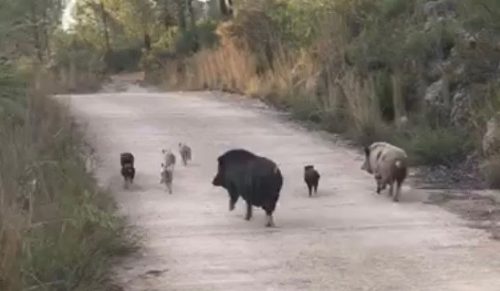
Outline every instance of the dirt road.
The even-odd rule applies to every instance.
[[[116,267],[116,277],[125,290],[382,290],[467,290],[500,291],[500,243],[490,239],[487,232],[467,227],[464,220],[438,207],[421,203],[425,193],[404,187],[400,204],[393,203],[386,195],[376,195],[373,179],[360,170],[362,155],[318,133],[308,132],[254,101],[216,96],[211,93],[150,93],[137,88],[131,92],[78,95],[67,98],[75,115],[88,124],[89,138],[97,150],[100,160],[98,175],[102,183],[114,191],[122,211],[144,236],[143,249]],[[285,182],[275,215],[276,229],[264,228],[265,216],[261,209],[254,209],[254,216],[251,222],[244,221],[245,206],[240,199],[234,212],[228,212],[228,194],[210,184],[216,169],[216,157],[226,150],[235,147],[243,147],[271,158],[281,166]],[[161,147],[172,147],[177,154],[177,143],[181,141],[190,144],[193,149],[193,162],[187,167],[177,164],[174,181],[174,193],[170,196],[159,183]],[[133,189],[124,191],[119,173],[119,153],[123,151],[132,151],[136,157],[136,184]],[[318,197],[309,198],[302,177],[303,165],[311,163],[322,173]]]

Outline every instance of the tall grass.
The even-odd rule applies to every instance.
[[[461,28],[489,27],[488,31],[498,31],[498,25],[480,22],[486,2],[493,5],[491,0],[467,1],[459,5],[457,17],[432,23],[422,14],[425,1],[415,0],[373,1],[369,0],[351,1],[257,1],[242,1],[237,16],[230,21],[220,23],[217,29],[218,46],[200,50],[192,55],[167,61],[161,78],[168,89],[212,89],[236,92],[260,98],[291,111],[298,119],[312,121],[329,130],[344,133],[363,145],[379,140],[393,141],[411,153],[416,164],[435,165],[452,165],[463,160],[471,151],[479,149],[477,140],[482,137],[486,117],[475,118],[475,112],[470,112],[471,119],[466,126],[467,135],[459,133],[464,128],[451,124],[449,105],[454,92],[459,88],[473,90],[472,82],[483,82],[487,76],[496,74],[482,64],[484,59],[498,59],[497,54],[483,48],[472,51],[465,49],[467,45],[461,38]],[[445,110],[426,105],[423,99],[427,88],[440,77],[446,85],[443,90]],[[432,63],[453,67],[431,74]],[[481,111],[489,105],[475,97],[473,102]],[[462,64],[464,74],[460,76],[460,67],[455,63]],[[479,90],[473,95],[487,95]],[[472,5],[476,9],[461,9]],[[488,84],[497,82],[491,78]]]
[[[105,282],[110,258],[116,254],[127,251],[129,247],[124,224],[115,214],[113,202],[108,193],[99,190],[93,177],[85,167],[86,151],[78,129],[65,110],[26,82],[19,82],[25,76],[16,75],[13,68],[0,65],[0,91],[9,93],[0,95],[0,282],[0,290],[107,290]]]
[[[221,43],[217,48],[205,49],[186,59],[172,59],[165,63],[164,84],[169,89],[187,88],[192,89],[214,89],[235,92],[261,98],[279,106],[289,108],[295,116],[303,120],[310,120],[323,122],[325,126],[331,129],[345,129],[348,122],[351,126],[356,136],[365,139],[364,135],[368,133],[370,141],[376,139],[386,128],[380,115],[373,80],[369,78],[360,78],[352,70],[334,80],[329,79],[318,94],[319,83],[324,81],[320,79],[325,69],[311,53],[304,51],[297,53],[278,47],[273,48],[274,56],[271,64],[261,65],[262,58],[257,57],[245,41],[230,33],[232,23],[223,23],[217,31]],[[272,70],[258,71],[261,66],[272,67]]]

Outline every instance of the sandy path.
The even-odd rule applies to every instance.
[[[126,290],[396,290],[500,290],[500,244],[489,239],[487,232],[466,227],[465,221],[438,207],[420,203],[420,193],[404,187],[400,204],[395,204],[384,195],[377,196],[372,178],[360,170],[362,157],[357,153],[316,133],[308,132],[253,101],[216,97],[210,93],[151,93],[138,89],[131,92],[79,95],[67,98],[75,115],[88,124],[88,132],[101,160],[98,175],[102,183],[114,190],[121,209],[144,236],[144,249],[139,253],[126,259],[117,269],[117,279]],[[245,206],[240,199],[234,212],[227,211],[227,192],[210,184],[216,169],[216,157],[224,151],[234,147],[243,147],[269,157],[278,163],[284,175],[285,183],[275,215],[276,229],[264,228],[265,216],[261,209],[254,209],[253,221],[248,222],[243,219]],[[160,148],[169,146],[176,150],[178,141],[186,141],[193,149],[193,163],[185,168],[178,163],[175,174],[173,195],[167,194],[159,183]],[[136,157],[137,174],[135,187],[127,192],[122,189],[118,158],[121,151],[132,151]],[[318,197],[308,198],[302,178],[303,166],[307,163],[313,163],[322,175]]]

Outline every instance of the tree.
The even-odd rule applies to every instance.
[[[62,0],[41,0],[37,1],[27,0],[0,0],[0,35],[0,48],[4,54],[15,55],[23,54],[26,55],[36,55],[39,62],[43,62],[49,59],[51,54],[51,39],[55,31],[61,24],[63,5]]]

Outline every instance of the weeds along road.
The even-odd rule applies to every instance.
[[[100,158],[97,174],[103,186],[113,189],[121,210],[143,236],[143,249],[124,260],[116,267],[116,278],[124,290],[310,290],[491,290],[500,291],[500,246],[484,231],[467,227],[465,221],[438,207],[422,203],[423,194],[404,186],[400,204],[393,203],[386,195],[375,195],[374,179],[360,170],[362,155],[318,133],[309,132],[254,101],[217,96],[212,93],[152,93],[139,89],[126,92],[68,96],[63,99],[70,105],[74,115],[87,125],[88,135]],[[254,208],[254,217],[250,222],[244,221],[245,205],[240,199],[234,212],[228,212],[228,195],[223,189],[212,187],[211,182],[217,168],[216,159],[225,150],[242,147],[271,158],[280,165],[285,181],[275,215],[276,229],[264,228],[265,214],[261,209]],[[160,183],[161,148],[170,146],[177,155],[177,142],[187,142],[193,148],[193,162],[184,168],[178,159],[174,176],[173,194],[169,195]],[[119,167],[119,153],[130,150],[135,155],[137,173],[134,188],[123,191]],[[309,199],[302,176],[304,164],[314,164],[322,175],[318,196]]]

